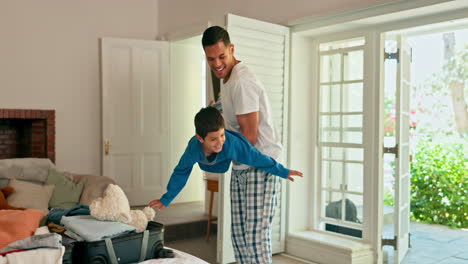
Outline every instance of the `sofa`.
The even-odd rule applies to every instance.
[[[0,159],[0,189],[10,185],[15,191],[7,196],[8,205],[19,208],[24,208],[24,210],[16,210],[8,209],[0,210],[0,251],[9,244],[29,237],[36,234],[41,228],[45,228],[49,232],[46,226],[39,227],[47,222],[45,216],[54,208],[68,209],[80,207],[82,205],[90,205],[93,200],[102,196],[108,185],[115,182],[111,178],[103,176],[75,174],[58,170],[50,160],[37,158],[19,158],[15,159]],[[36,263],[61,263],[65,248],[41,248],[12,253],[5,255],[0,254],[0,264],[19,263],[33,263],[28,260],[33,258]]]
[[[9,204],[16,207],[29,208],[43,210],[46,214],[50,208],[62,208],[66,209],[78,204],[88,205],[96,198],[101,197],[106,187],[111,183],[115,184],[114,180],[106,176],[86,175],[60,171],[55,166],[49,159],[35,158],[19,158],[15,159],[0,159],[0,188],[7,186],[11,186],[17,190],[8,197]]]

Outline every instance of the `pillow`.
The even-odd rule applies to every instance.
[[[55,185],[42,185],[14,179],[10,179],[10,186],[14,188],[15,192],[8,196],[7,200],[9,205],[16,207],[29,208],[34,209],[38,209],[44,211],[47,215],[48,211],[48,205],[54,189]]]
[[[74,175],[73,182],[84,182],[84,188],[79,203],[83,205],[90,205],[93,200],[97,198],[102,197],[105,190],[110,183],[115,184],[114,180],[104,176],[86,175]]]
[[[44,216],[44,212],[39,210],[31,209],[25,210],[0,210],[0,249],[15,241],[20,240],[33,235],[35,230],[39,227],[39,223]]]
[[[9,183],[10,179],[2,178],[0,178],[0,188],[3,188],[9,185]]]
[[[52,168],[49,171],[48,177],[45,184],[51,184],[55,186],[52,196],[49,202],[49,208],[59,208],[68,209],[76,206],[79,202],[82,191],[83,191],[84,183],[80,182],[81,183],[76,184],[65,176],[64,174]]]
[[[26,180],[32,182],[44,183],[48,175],[48,169],[56,166],[48,159],[44,158],[15,158],[13,159],[0,159],[0,178],[14,178],[22,180]]]

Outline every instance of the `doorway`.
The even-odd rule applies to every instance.
[[[468,260],[461,257],[456,245],[460,241],[468,241],[468,233],[460,228],[466,227],[466,217],[459,211],[466,207],[466,202],[461,201],[457,194],[466,190],[466,171],[468,123],[467,105],[468,93],[466,74],[468,59],[468,25],[466,20],[460,20],[385,33],[385,60],[384,64],[385,76],[384,113],[384,144],[383,173],[384,177],[383,238],[389,244],[396,243],[402,220],[407,222],[406,226],[408,233],[408,253],[395,251],[395,247],[383,246],[383,263],[422,263],[422,259],[436,263],[468,263]],[[409,213],[402,218],[397,208],[402,205],[397,201],[406,195],[408,199]],[[406,166],[410,179],[405,186],[400,186],[400,168]],[[408,160],[402,161],[402,153],[398,152],[402,140],[408,140]],[[461,229],[454,237],[444,226]],[[409,60],[405,60],[401,48],[409,48]],[[405,117],[400,109],[405,109],[408,115]],[[406,133],[398,133],[400,125]],[[406,108],[399,108],[399,104],[406,104]],[[400,87],[404,92],[398,93]]]
[[[202,35],[196,35],[175,41],[170,41],[171,74],[171,92],[172,102],[176,102],[177,106],[172,108],[174,113],[171,113],[171,122],[180,129],[173,134],[171,145],[175,150],[171,161],[178,162],[187,145],[188,140],[195,134],[195,130],[193,120],[195,115],[201,108],[206,106],[213,97],[211,77],[210,71],[207,67],[205,55],[201,43]],[[206,190],[206,177],[216,177],[200,170],[199,166],[195,165],[187,183],[183,190],[178,196],[174,202],[178,203],[175,207],[182,208],[187,205],[198,208],[197,216],[203,214],[206,220],[210,198],[209,194]],[[194,250],[193,254],[202,254],[196,250],[208,253],[204,256],[211,260],[216,258],[217,247],[216,228],[212,228],[210,241],[204,241],[204,237],[189,239],[183,239],[171,242],[177,247],[182,246],[190,248]],[[215,193],[212,213],[215,218],[218,214],[218,193]],[[193,219],[193,209],[191,210],[186,210],[187,219]],[[183,217],[185,213],[178,213]],[[192,221],[200,221],[198,218]],[[174,162],[173,167],[177,164]]]

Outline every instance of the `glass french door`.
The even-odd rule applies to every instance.
[[[364,96],[364,66],[365,36],[319,44],[319,56],[320,60],[319,71],[319,139],[318,143],[320,200],[320,223],[319,228],[326,231],[362,239],[362,234],[364,219]]]

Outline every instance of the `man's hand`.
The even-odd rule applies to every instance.
[[[296,176],[303,177],[303,173],[298,171],[292,170],[291,169],[288,175],[288,178],[289,180],[294,182],[294,178],[291,176]]]
[[[149,201],[148,206],[154,208],[155,206],[158,211],[162,211],[165,207],[161,201],[159,200],[154,200],[150,202]]]

